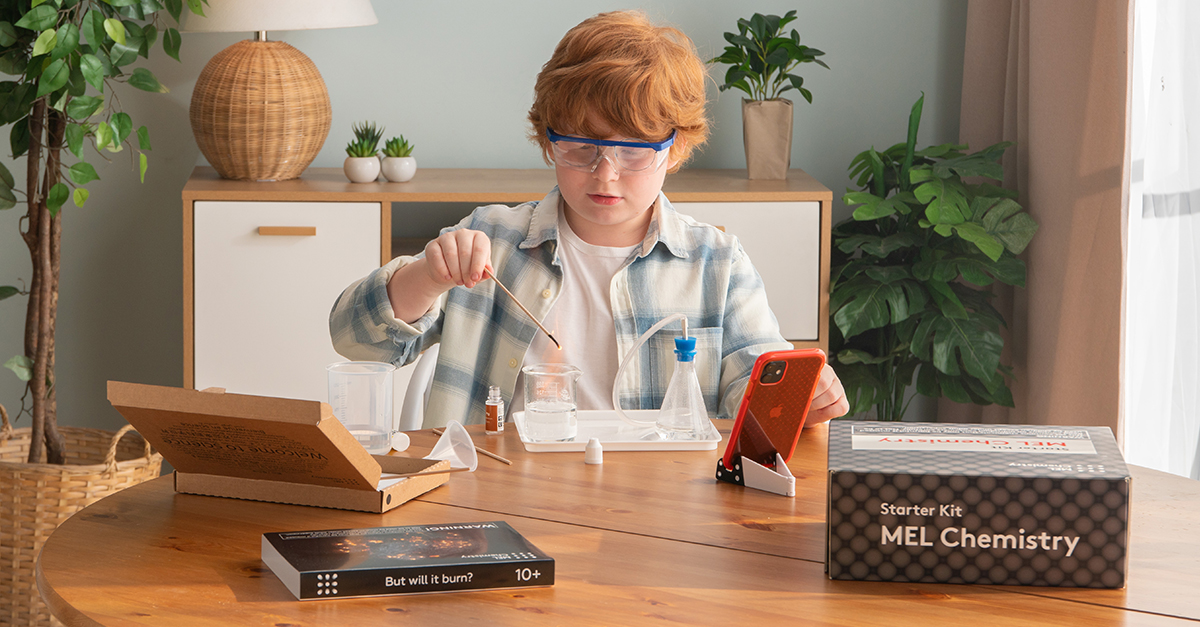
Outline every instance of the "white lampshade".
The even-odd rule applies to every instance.
[[[240,32],[308,30],[372,25],[379,23],[369,0],[210,0],[204,8],[205,18],[183,10],[180,30],[184,32]]]

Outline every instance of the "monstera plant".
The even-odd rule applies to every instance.
[[[965,403],[1014,405],[1008,382],[1013,370],[1000,362],[1004,342],[999,329],[1007,323],[992,304],[992,285],[1025,286],[1025,263],[1017,257],[1030,242],[1038,226],[1016,201],[1017,192],[994,185],[1004,177],[1000,158],[1011,143],[1000,143],[970,154],[966,145],[941,144],[917,150],[915,145],[923,104],[923,94],[910,113],[907,141],[878,152],[872,148],[857,155],[849,166],[851,177],[862,191],[847,191],[842,200],[855,210],[852,217],[833,228],[831,311],[832,318],[831,351],[851,403],[851,415],[873,409],[880,420],[901,420],[907,408],[906,393],[916,375],[916,392]]]
[[[29,284],[0,285],[0,300],[19,295],[28,295],[23,352],[4,364],[27,384],[18,415],[29,413],[33,419],[28,461],[38,462],[44,453],[50,463],[64,463],[64,443],[57,429],[55,393],[55,335],[63,211],[69,201],[81,208],[89,198],[88,184],[100,177],[88,159],[128,158],[144,181],[151,144],[146,126],[137,127],[115,94],[125,85],[151,92],[167,92],[150,70],[132,65],[149,54],[159,40],[166,54],[179,60],[180,34],[174,26],[184,8],[185,0],[0,0],[0,72],[11,78],[0,82],[0,126],[11,125],[8,135],[13,160],[25,157],[25,178],[19,186],[8,168],[0,161],[0,210],[9,210],[22,203],[27,212],[18,222],[33,263]],[[187,9],[203,16],[201,0],[186,0]],[[175,22],[165,20],[164,9]]]

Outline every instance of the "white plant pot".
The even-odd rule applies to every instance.
[[[412,179],[415,174],[417,167],[415,158],[411,157],[386,157],[382,159],[382,171],[387,180],[393,182],[406,182]]]
[[[376,157],[346,157],[344,164],[344,170],[345,174],[350,181],[356,183],[367,183],[376,181],[380,172],[380,160]]]

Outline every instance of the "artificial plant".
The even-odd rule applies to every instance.
[[[748,94],[752,100],[772,100],[795,88],[811,105],[812,93],[803,86],[804,78],[792,72],[802,63],[816,63],[829,70],[829,65],[816,57],[823,56],[824,52],[801,44],[798,32],[794,29],[786,36],[782,29],[796,18],[796,11],[792,10],[783,16],[755,14],[749,19],[738,19],[738,33],[726,32],[723,36],[729,44],[721,55],[708,62],[729,64],[724,83],[719,86],[720,91],[736,88]]]
[[[874,408],[880,420],[901,420],[906,410],[905,394],[916,372],[916,392],[934,398],[943,396],[958,402],[1014,406],[1006,378],[1013,376],[1011,368],[1001,364],[1003,316],[993,307],[991,285],[1025,286],[1025,263],[1018,257],[1036,233],[1037,225],[1015,200],[1017,193],[989,182],[1003,180],[1002,155],[1012,143],[1000,143],[970,154],[966,145],[943,144],[915,150],[924,95],[914,103],[909,119],[907,140],[880,152],[872,148],[857,155],[850,164],[850,175],[862,191],[849,191],[842,200],[855,210],[852,217],[834,227],[830,310],[834,324],[830,347],[851,405],[851,415]]]
[[[9,140],[13,160],[24,156],[26,165],[24,189],[18,188],[8,167],[0,162],[0,210],[13,209],[22,195],[27,214],[19,220],[22,237],[30,252],[33,273],[27,286],[0,285],[0,300],[20,294],[28,296],[23,352],[4,364],[26,383],[19,414],[30,413],[32,420],[29,462],[65,463],[65,444],[57,428],[55,378],[55,337],[61,245],[62,211],[68,200],[81,208],[90,197],[86,185],[100,178],[85,149],[89,143],[103,160],[126,149],[143,182],[151,146],[146,126],[135,129],[132,117],[123,110],[114,90],[123,83],[148,92],[168,91],[148,68],[132,66],[140,56],[147,59],[160,34],[164,52],[179,61],[180,33],[160,14],[165,9],[177,23],[185,0],[6,0],[0,3],[0,72],[16,78],[0,82],[0,126],[11,125]],[[187,10],[203,16],[201,0],[186,0]]]

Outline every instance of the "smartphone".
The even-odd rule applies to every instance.
[[[803,427],[821,371],[826,361],[825,353],[819,349],[798,349],[763,353],[756,360],[723,457],[723,464],[729,471],[733,469],[735,456],[740,455],[768,468],[775,467],[777,451],[787,462],[791,458]]]

